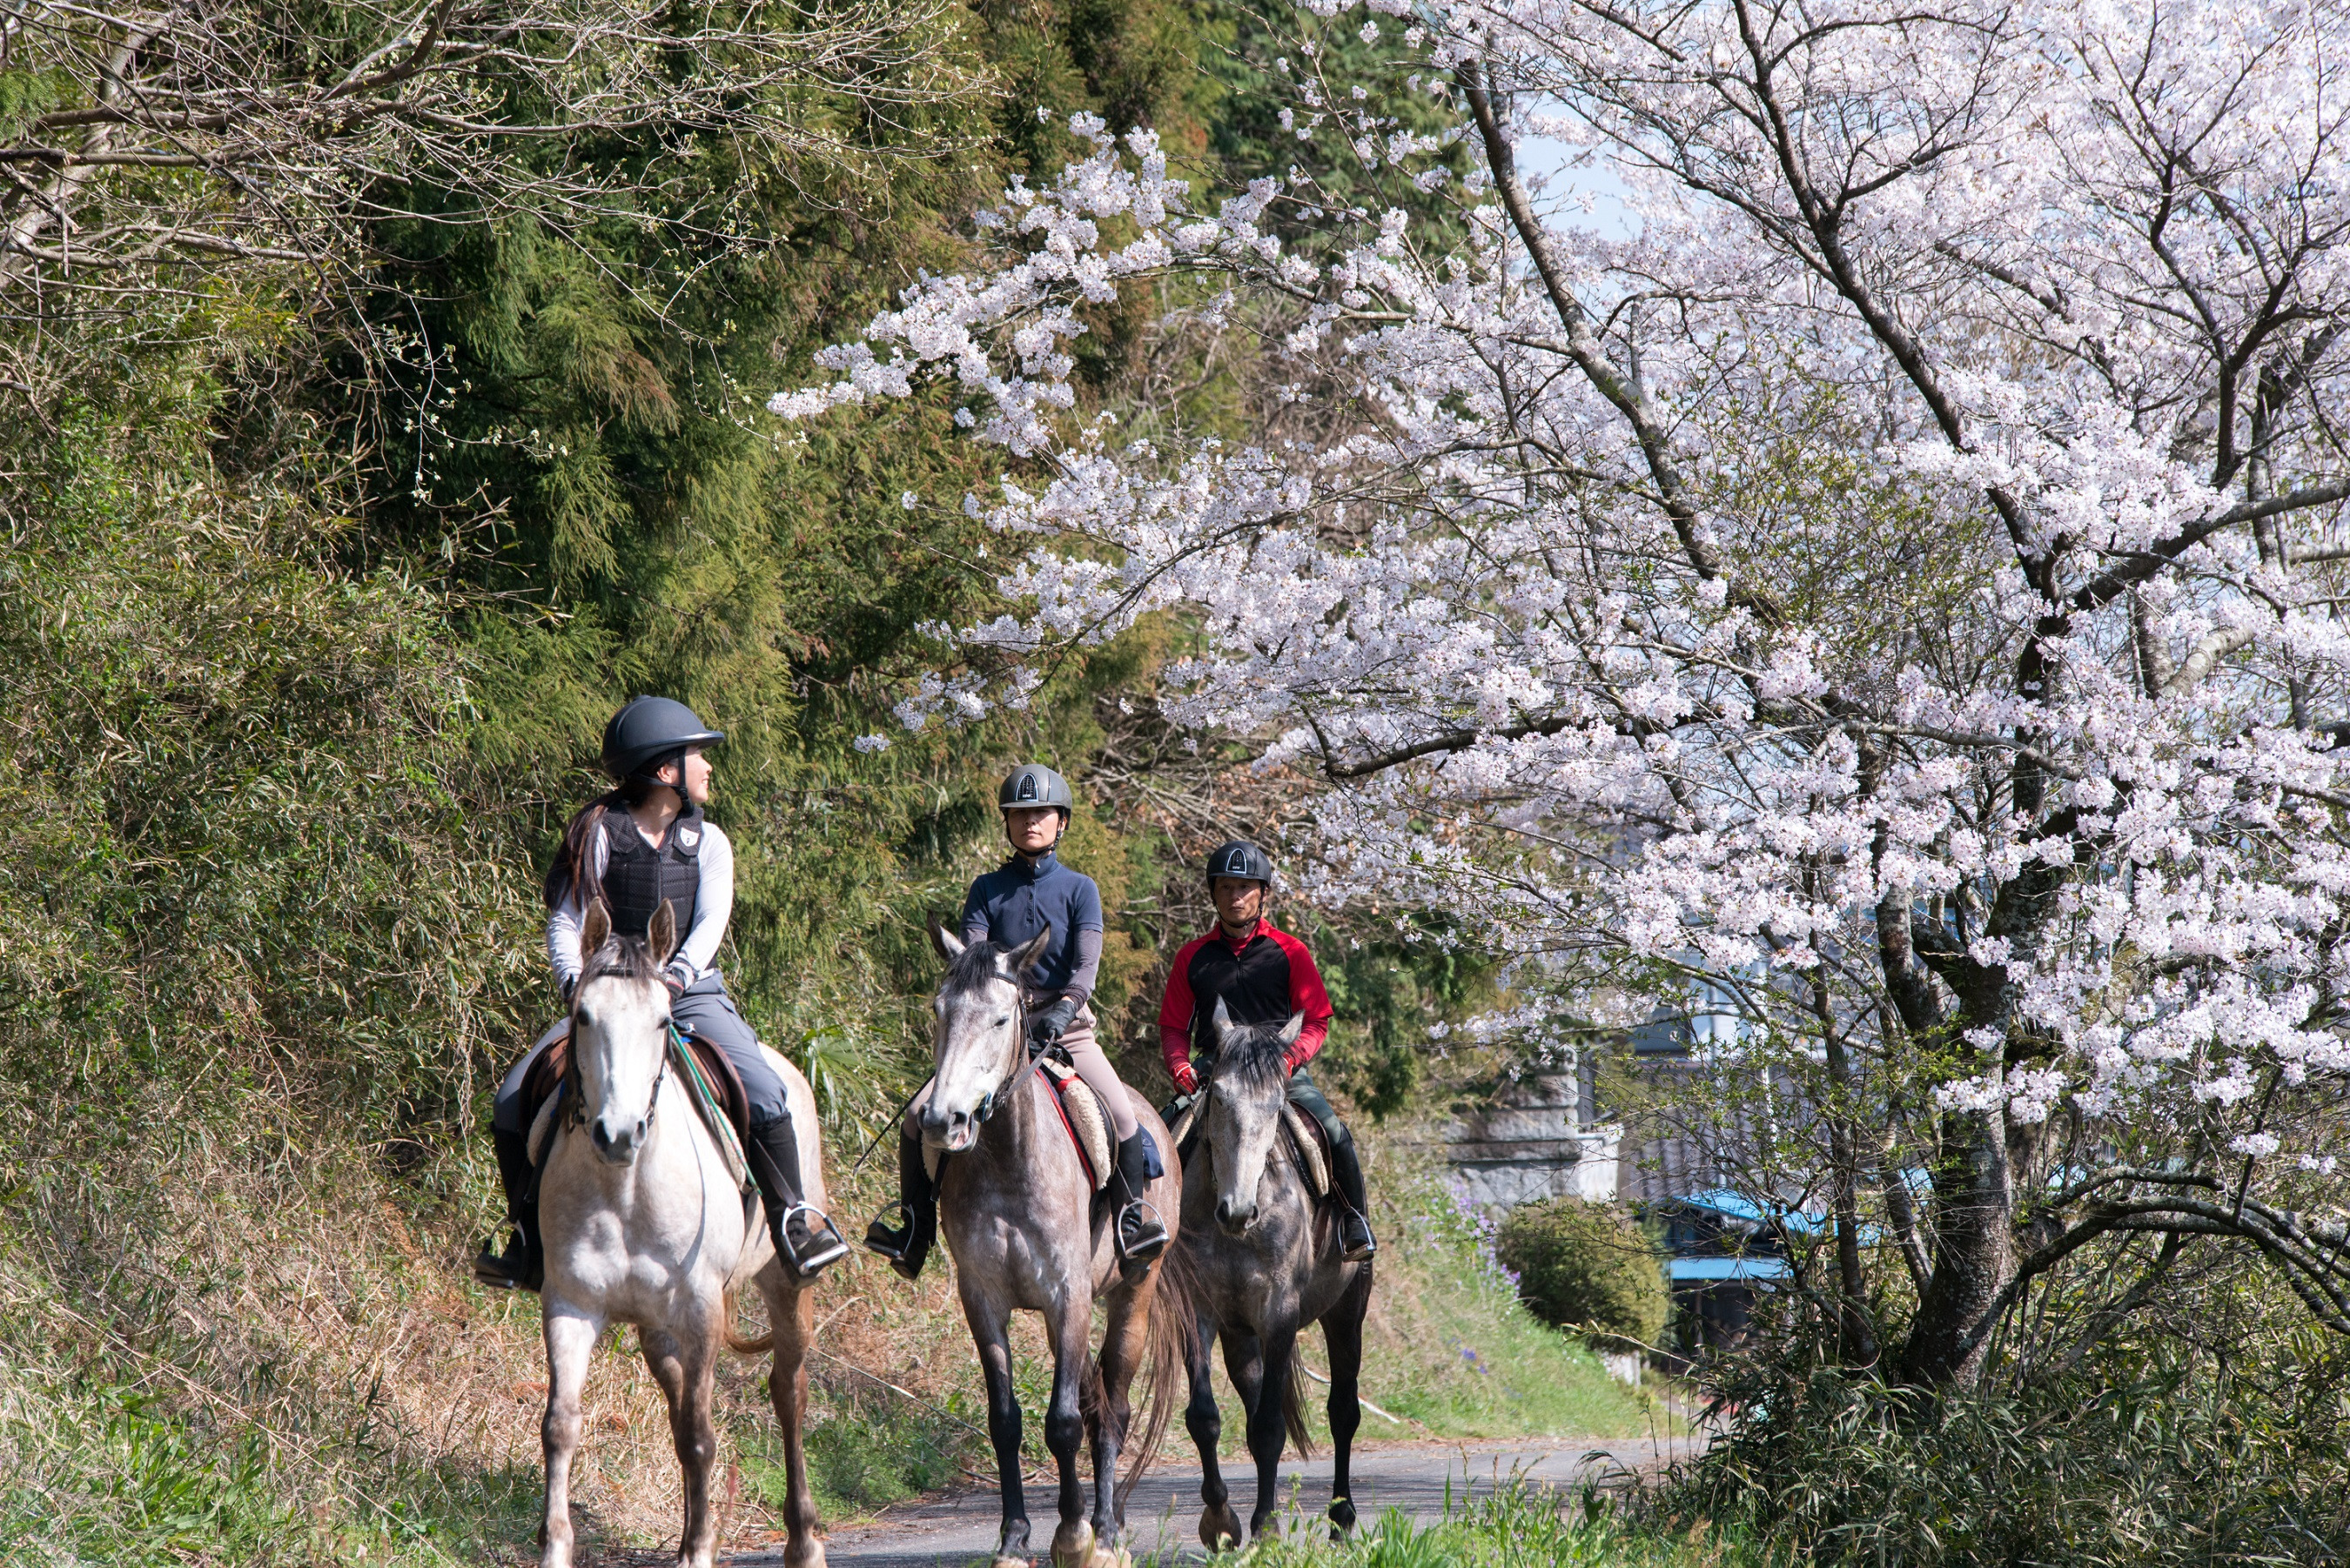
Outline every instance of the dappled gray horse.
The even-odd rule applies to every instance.
[[[653,954],[675,950],[674,916],[665,902],[651,922],[649,942],[613,934],[601,901],[590,905],[582,939],[587,965],[575,994],[570,1037],[573,1113],[556,1116],[540,1180],[546,1271],[541,1303],[550,1378],[542,1431],[546,1468],[542,1568],[567,1568],[573,1554],[568,1476],[581,1430],[581,1393],[591,1352],[608,1323],[633,1323],[648,1366],[668,1398],[674,1443],[684,1472],[685,1517],[678,1561],[689,1568],[710,1568],[718,1528],[710,1489],[717,1445],[711,1410],[714,1371],[723,1343],[745,1351],[767,1346],[734,1339],[729,1324],[731,1293],[749,1282],[763,1293],[774,1329],[771,1395],[785,1443],[787,1564],[816,1568],[825,1560],[800,1438],[807,1389],[805,1355],[814,1325],[812,1293],[777,1265],[756,1190],[745,1192],[691,1099],[669,1047],[670,1002]],[[802,1190],[821,1209],[824,1201],[816,1106],[805,1079],[772,1051],[770,1063],[782,1076],[799,1137]]]
[[[1055,1364],[1045,1435],[1058,1469],[1060,1522],[1051,1544],[1055,1568],[1105,1568],[1125,1557],[1118,1546],[1128,1493],[1156,1451],[1170,1417],[1189,1329],[1185,1292],[1165,1281],[1166,1253],[1130,1280],[1122,1278],[1111,1229],[1114,1205],[1096,1202],[1095,1186],[1030,1055],[1019,978],[1049,942],[1050,929],[1015,950],[983,941],[967,945],[943,925],[932,925],[933,940],[951,965],[935,998],[934,1081],[917,1117],[926,1149],[944,1157],[937,1177],[941,1229],[956,1266],[959,1294],[985,1374],[990,1436],[999,1464],[1003,1511],[996,1568],[1025,1563],[1029,1529],[1022,1481],[1021,1413],[1014,1383],[1008,1325],[1014,1310],[1041,1312]],[[1129,1385],[1139,1369],[1146,1373],[1146,1411],[1124,1484],[1117,1484],[1117,1463],[1130,1430]],[[1085,1517],[1076,1458],[1080,1436],[1090,1438],[1096,1494],[1090,1521]],[[1143,1196],[1171,1220],[1179,1191],[1172,1173],[1156,1179]],[[1157,1114],[1135,1096],[1133,1110],[1172,1165],[1171,1144]],[[1091,1313],[1097,1299],[1106,1307],[1107,1324],[1097,1367],[1090,1350]]]
[[[1284,1433],[1307,1452],[1296,1339],[1305,1324],[1321,1323],[1331,1368],[1327,1413],[1336,1450],[1331,1517],[1336,1536],[1355,1523],[1349,1473],[1351,1440],[1361,1420],[1357,1392],[1363,1324],[1373,1283],[1373,1264],[1344,1261],[1334,1205],[1318,1200],[1283,1134],[1286,1096],[1284,1053],[1301,1033],[1303,1014],[1293,1015],[1284,1026],[1235,1027],[1220,1000],[1211,1020],[1219,1044],[1196,1110],[1197,1150],[1186,1163],[1178,1239],[1196,1321],[1190,1349],[1188,1428],[1199,1447],[1203,1470],[1201,1540],[1211,1548],[1239,1544],[1242,1532],[1217,1462],[1222,1421],[1211,1384],[1211,1347],[1221,1337],[1228,1372],[1245,1406],[1247,1443],[1258,1472],[1250,1535],[1263,1532],[1277,1502],[1277,1473]]]

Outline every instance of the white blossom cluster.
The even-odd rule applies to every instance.
[[[1455,245],[1429,240],[1409,217],[1440,139],[1391,140],[1379,84],[1344,99],[1317,73],[1311,103],[1361,132],[1364,165],[1397,164],[1394,207],[1322,217],[1335,260],[1308,265],[1276,239],[1272,182],[1200,212],[1149,135],[1076,122],[1097,150],[1047,189],[1008,191],[987,266],[920,283],[775,410],[795,419],[947,378],[969,396],[971,427],[1011,459],[984,517],[1031,545],[1000,585],[1021,613],[941,633],[949,665],[899,706],[906,725],[972,719],[1032,690],[1038,659],[1166,611],[1186,617],[1204,651],[1173,670],[1164,711],[1184,725],[1261,741],[1263,761],[1323,781],[1296,883],[1315,898],[1443,909],[1507,955],[1529,994],[1608,969],[1679,1006],[1691,977],[1729,978],[1753,1017],[1934,1044],[1940,1105],[2035,1126],[2066,1106],[2196,1127],[2211,1160],[2274,1156],[2291,1096],[2342,1085],[2350,860],[2350,652],[2341,517],[2350,286],[2350,24],[2338,5],[2020,0],[1805,5],[1486,0],[1430,10],[1394,4],[1482,152]],[[1281,329],[1297,384],[1347,413],[1327,442],[1121,441],[1107,421],[1076,418],[1068,348],[1086,306],[1172,282]],[[1548,220],[1507,153],[1538,137],[1619,177],[1637,229],[1616,236]]]

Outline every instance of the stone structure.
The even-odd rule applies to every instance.
[[[1493,1102],[1445,1128],[1444,1152],[1470,1201],[1492,1213],[1546,1198],[1574,1196],[1593,1202],[1612,1202],[1617,1195],[1620,1129],[1612,1126],[1593,1126],[1587,1089],[1572,1072],[1524,1076],[1496,1096]]]

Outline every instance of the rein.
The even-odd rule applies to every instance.
[[[1015,984],[1015,998],[1013,1010],[1014,1065],[983,1099],[974,1119],[983,1126],[1020,1078],[1033,1064],[1041,1050],[1027,1039],[1025,992]]]

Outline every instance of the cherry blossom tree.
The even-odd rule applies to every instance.
[[[941,634],[942,664],[898,710],[910,729],[1022,702],[1054,657],[1162,612],[1187,619],[1201,651],[1170,671],[1166,711],[1315,782],[1300,878],[1314,898],[1444,909],[1504,956],[1526,1019],[1687,1009],[1695,986],[1737,1020],[1735,1050],[1803,1076],[1820,1111],[1806,1172],[1835,1215],[1832,1301],[1848,1353],[1928,1386],[1970,1375],[2033,1282],[2095,1275],[2070,1334],[2106,1333],[2202,1256],[2263,1257],[2322,1324],[2350,1333],[2350,1269],[2334,1174],[2345,1067],[2350,702],[2343,327],[2350,307],[2350,19],[2340,5],[1855,0],[1482,0],[1433,11],[1387,0],[1342,24],[1403,33],[1420,67],[1402,80],[1336,81],[1304,47],[1284,82],[1300,124],[1340,122],[1387,207],[1332,210],[1305,175],[1195,200],[1145,130],[1111,139],[1048,189],[1014,188],[988,222],[983,265],[920,283],[775,410],[794,420],[943,384],[1005,462],[999,492],[966,502],[1027,548],[1002,582],[1014,612]],[[1318,414],[1316,439],[1128,438],[1072,384],[1070,347],[1089,307],[1147,286],[1188,303],[1177,330],[1263,334],[1266,375]],[[1519,171],[1532,138],[1621,184],[1630,233],[1583,224]],[[1915,1305],[1881,1347],[1863,1310],[1877,1266],[1906,1274]],[[1432,92],[1458,113],[1451,138],[1403,131],[1395,95]],[[1461,217],[1440,244],[1409,216],[1450,188]],[[1317,234],[1314,265],[1274,239],[1277,220]],[[1445,149],[1464,144],[1476,171],[1446,187]]]

